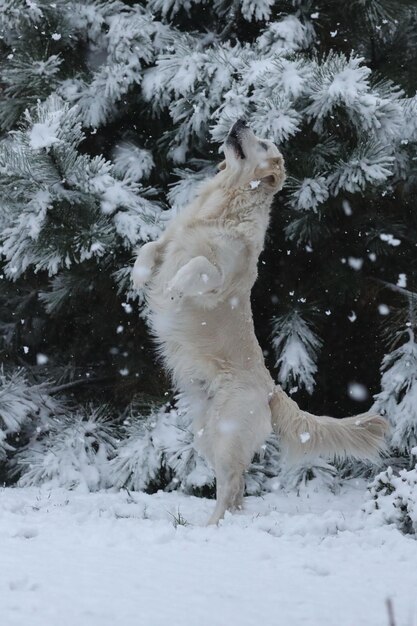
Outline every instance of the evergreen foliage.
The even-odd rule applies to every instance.
[[[298,390],[298,386],[291,388],[291,384],[298,384],[305,387],[307,391],[311,394],[315,385],[314,376],[317,370],[315,362],[318,350],[322,343],[295,309],[289,315],[273,319],[273,332],[272,345],[277,354],[277,360],[275,365],[278,370],[278,381],[286,387],[290,387],[288,392],[293,393]]]
[[[51,417],[60,410],[60,405],[48,394],[46,385],[30,385],[23,370],[19,369],[6,373],[2,367],[0,373],[0,461],[4,460],[9,452],[26,440],[29,434],[34,431],[38,433],[45,429]]]
[[[188,493],[196,493],[205,488],[207,492],[213,487],[214,475],[203,460],[193,449],[193,438],[190,425],[190,416],[180,399],[175,410],[165,407],[152,411],[145,421],[137,422],[137,413],[132,415],[127,424],[128,437],[124,439],[117,456],[112,462],[116,486],[137,490],[153,491],[161,487],[171,490],[179,488]]]
[[[384,356],[381,367],[382,375],[381,383],[382,391],[376,395],[374,407],[376,411],[387,415],[391,424],[390,438],[392,448],[401,457],[410,458],[411,450],[417,446],[417,346],[415,335],[417,328],[417,301],[414,294],[407,293],[408,306],[407,317],[400,315],[394,328],[394,346],[405,339],[406,341]]]
[[[414,0],[354,0],[348,3],[323,0],[144,0],[136,4],[126,1],[4,0],[0,14],[0,245],[0,350],[4,366],[0,378],[0,462],[4,471],[20,469],[22,484],[50,483],[96,489],[110,484],[145,489],[180,487],[195,494],[211,488],[212,475],[193,451],[188,411],[180,402],[166,407],[167,382],[154,358],[141,306],[142,296],[131,292],[129,274],[136,247],[160,234],[172,211],[179,211],[194,193],[199,181],[215,172],[219,145],[235,118],[245,116],[255,132],[276,141],[285,156],[289,182],[276,200],[253,300],[257,333],[275,378],[309,411],[342,415],[364,411],[380,387],[378,364],[383,358],[382,387],[374,407],[386,412],[393,426],[392,446],[408,462],[417,433],[415,328],[409,304],[417,291],[417,212],[414,201],[417,178],[417,79],[412,69],[417,61],[417,11]],[[279,443],[271,439],[252,467],[246,484],[250,493],[271,486],[279,469]],[[405,342],[384,357],[380,323],[402,309]],[[360,383],[366,394],[349,394],[352,383]],[[138,401],[161,407],[143,411]]]
[[[109,473],[109,461],[114,456],[117,445],[117,440],[104,409],[65,413],[52,418],[41,438],[38,433],[14,457],[14,468],[17,474],[22,474],[19,483],[22,487],[44,484],[55,487],[93,491],[110,486],[112,482]]]
[[[417,467],[408,471],[404,469],[396,474],[391,467],[377,475],[369,487],[369,500],[366,506],[366,512],[378,517],[382,523],[394,523],[400,530],[406,534],[417,534]],[[415,449],[414,460],[417,458],[417,449]]]

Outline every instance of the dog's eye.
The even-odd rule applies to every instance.
[[[265,143],[261,141],[260,140],[259,144],[265,151],[268,150],[268,145]]]

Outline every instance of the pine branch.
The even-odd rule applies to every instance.
[[[381,279],[377,277],[368,277],[369,279],[374,281],[388,288],[392,291],[400,294],[408,299],[417,299],[417,293],[403,287],[394,284],[388,281]]]
[[[113,381],[117,378],[114,376],[102,376],[104,377],[92,378],[90,377],[73,381],[59,385],[46,388],[48,392],[51,396],[52,395],[66,391],[70,389],[84,385],[88,385],[92,384]]]
[[[221,41],[226,41],[231,33],[235,27],[235,22],[239,9],[240,4],[240,0],[233,0],[233,4],[228,13],[226,26],[223,29],[218,35],[218,39]]]

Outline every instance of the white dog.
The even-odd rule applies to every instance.
[[[283,448],[292,459],[308,454],[375,459],[383,446],[386,421],[377,415],[366,414],[341,420],[314,416],[303,411],[274,382],[265,366],[262,351],[255,336],[249,295],[257,276],[258,257],[263,248],[273,195],[282,188],[285,178],[284,159],[273,142],[258,139],[243,121],[239,120],[233,126],[224,145],[225,160],[220,164],[218,175],[203,184],[195,201],[174,218],[158,241],[145,244],[140,250],[132,274],[135,287],[140,288],[146,284],[151,326],[165,363],[172,376],[175,387],[188,397],[192,410],[196,447],[214,468],[217,487],[217,505],[208,523],[218,523],[226,511],[241,507],[244,493],[244,472],[272,429],[277,433]]]

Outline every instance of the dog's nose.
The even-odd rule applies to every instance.
[[[235,122],[230,131],[231,136],[236,134],[243,129],[248,127],[246,120],[244,118],[240,118]]]
[[[230,146],[234,149],[235,153],[238,158],[245,159],[245,154],[244,149],[242,145],[242,140],[245,132],[248,127],[245,120],[242,117],[235,122],[230,130],[226,140],[226,145]]]

